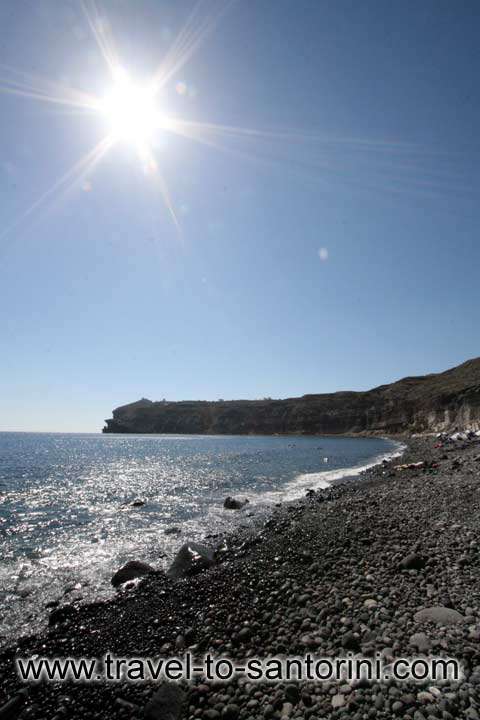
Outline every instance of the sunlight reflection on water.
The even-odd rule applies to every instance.
[[[248,515],[265,513],[272,503],[302,495],[308,487],[322,486],[326,471],[365,464],[393,449],[392,443],[379,439],[304,437],[272,437],[128,436],[0,433],[0,602],[3,611],[0,615],[0,640],[44,625],[47,614],[44,604],[54,600],[92,599],[111,596],[110,577],[128,559],[140,559],[157,567],[164,567],[185,539],[201,539],[206,533],[228,530],[240,517],[243,524],[254,521]],[[248,509],[237,513],[223,509],[223,500],[228,495],[249,496]],[[165,530],[173,525],[181,527],[181,534],[166,535]],[[322,462],[325,455],[329,457],[328,469]],[[134,501],[144,501],[143,505],[133,506]]]

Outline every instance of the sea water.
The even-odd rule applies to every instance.
[[[181,544],[188,539],[200,540],[207,534],[227,531],[237,522],[248,526],[276,503],[304,496],[306,489],[324,487],[342,476],[354,476],[366,467],[399,452],[399,444],[380,438],[304,437],[292,436],[197,436],[0,433],[0,644],[44,628],[48,612],[44,605],[53,601],[91,600],[108,597],[114,592],[110,584],[111,575],[127,560],[139,559],[159,568],[166,567]],[[250,499],[241,511],[224,510],[223,501],[227,495]],[[181,532],[164,533],[175,525]]]

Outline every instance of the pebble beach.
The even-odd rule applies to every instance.
[[[160,571],[150,573],[131,587],[122,585],[112,601],[52,608],[49,631],[21,639],[0,654],[0,717],[58,720],[62,718],[197,718],[201,720],[280,720],[290,718],[404,718],[412,720],[480,718],[480,443],[478,438],[442,442],[433,437],[401,438],[408,446],[401,459],[395,458],[367,471],[360,477],[309,494],[302,500],[277,506],[268,520],[253,528],[240,528],[226,537],[206,537],[204,542],[216,551],[216,564],[197,575],[177,580]],[[416,655],[452,657],[462,662],[463,678],[433,686],[431,682],[334,682],[260,683],[237,677],[226,683],[204,681],[160,686],[154,683],[22,683],[16,675],[14,661],[17,656],[102,657],[107,651],[117,656],[172,657],[188,650],[239,659],[311,652],[327,658],[351,653],[373,658],[377,653],[386,661]]]

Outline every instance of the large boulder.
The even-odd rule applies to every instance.
[[[236,510],[240,509],[246,505],[249,501],[248,499],[242,500],[229,496],[225,500],[223,506],[226,509],[232,510]]]
[[[128,562],[114,574],[111,580],[112,586],[117,587],[124,583],[145,575],[154,572],[154,568],[143,562],[134,560]]]
[[[171,683],[163,683],[150,699],[144,709],[144,717],[148,720],[178,720],[181,716],[182,708],[185,698],[185,693],[177,684]]]
[[[466,619],[457,611],[453,609],[442,606],[433,606],[421,610],[415,613],[414,620],[418,623],[428,623],[428,622],[443,626],[461,623]]]
[[[167,576],[174,579],[178,579],[193,575],[214,565],[215,563],[215,555],[213,550],[203,545],[193,542],[187,542],[179,550],[173,562],[167,571]]]

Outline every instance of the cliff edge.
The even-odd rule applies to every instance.
[[[339,392],[328,394],[314,394],[282,400],[258,400],[154,402],[144,399],[116,408],[111,419],[107,419],[103,433],[249,434],[334,434],[432,432],[462,428],[480,429],[480,358],[475,358],[445,372],[416,377],[410,377],[363,392]]]

